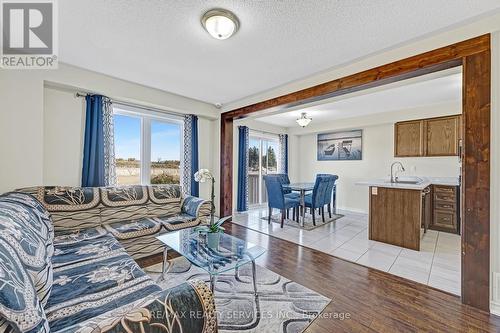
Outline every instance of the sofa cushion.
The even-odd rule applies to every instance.
[[[196,226],[200,224],[202,221],[195,218],[197,217],[184,213],[178,215],[169,217],[158,217],[154,219],[160,222],[164,226],[167,231],[173,231],[182,229]]]
[[[32,333],[49,332],[48,325],[44,310],[28,272],[25,269],[15,249],[8,244],[4,239],[0,239],[0,325],[5,331],[26,332]]]
[[[174,287],[146,296],[142,299],[78,324],[66,328],[56,333],[133,333],[145,332],[152,333],[193,333],[197,332],[212,333],[217,333],[217,317],[214,299],[209,287],[202,280],[190,280]]]
[[[143,218],[141,219],[115,222],[104,226],[110,233],[118,239],[122,240],[140,237],[142,236],[154,234],[159,232],[161,228],[161,223],[157,221],[152,218]]]
[[[71,326],[140,299],[150,294],[162,290],[139,267],[133,259],[122,250],[115,252],[110,252],[97,258],[59,267],[54,269],[54,279],[53,290],[45,310],[52,331],[57,331],[65,327]]]
[[[102,204],[101,213],[101,223],[106,224],[114,222],[128,220],[144,218],[148,216],[148,211],[147,206],[148,198],[147,187],[138,185],[133,186],[111,187],[100,188]]]
[[[167,184],[169,185],[154,185],[148,186],[148,192],[150,201],[147,206],[149,216],[165,216],[176,215],[181,212],[181,190],[179,185]]]
[[[36,230],[36,231],[45,241],[48,247],[54,240],[54,229],[50,214],[44,206],[32,195],[19,192],[10,192],[0,195],[0,201],[4,202],[8,202],[22,206],[32,211],[33,220],[30,220],[30,227]]]
[[[87,240],[96,239],[109,233],[105,228],[101,227],[94,227],[96,228],[79,229],[77,230],[58,232],[55,234],[54,243],[55,245],[72,244]]]
[[[113,236],[109,234],[106,234],[99,237],[88,239],[84,239],[78,242],[56,243],[54,254],[52,261],[54,268],[98,258],[104,255],[114,253],[118,254],[123,253],[123,248]]]
[[[136,260],[142,258],[148,257],[157,254],[162,253],[165,247],[163,243],[157,239],[158,236],[163,230],[158,233],[142,236],[138,238],[133,238],[129,239],[119,240],[120,243],[124,248],[128,254],[132,256],[132,258]]]
[[[176,202],[180,203],[181,197],[181,189],[179,185],[167,184],[169,185],[154,185],[148,186],[148,191],[151,202],[162,205],[168,203],[172,202]]]
[[[36,197],[45,207],[51,214],[53,224],[56,231],[63,230],[71,230],[83,228],[88,228],[100,225],[100,194],[98,188],[84,187],[72,187],[53,186],[49,187],[38,187]]]
[[[37,217],[37,221],[32,221],[37,224],[40,223],[49,231],[48,237],[48,241],[53,241],[54,233],[53,226],[50,214],[43,204],[34,196],[30,194],[19,192],[9,192],[1,195],[0,198],[5,201],[21,204],[33,209],[35,212]]]
[[[37,292],[38,297],[43,305],[46,303],[51,291],[53,270],[51,259],[54,251],[53,241],[53,235],[46,225],[41,219],[38,211],[27,204],[20,203],[15,200],[9,200],[9,196],[2,196],[0,199],[0,238],[6,241],[16,252],[25,269],[26,269]]]

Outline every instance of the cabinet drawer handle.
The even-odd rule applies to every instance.
[[[454,190],[454,188],[448,187],[439,187],[438,185],[437,190],[441,191],[445,191],[450,192]]]

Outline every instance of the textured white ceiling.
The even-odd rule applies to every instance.
[[[488,15],[500,9],[500,0],[218,0],[59,0],[60,60],[66,63],[211,103],[228,103],[354,60],[367,55],[480,16]],[[233,11],[240,19],[241,27],[236,35],[225,41],[215,40],[204,31],[200,23],[200,17],[205,11],[215,7],[222,7]]]
[[[451,69],[451,74],[435,78],[433,74],[415,79],[404,81],[394,85],[390,85],[365,91],[361,94],[354,94],[341,96],[334,101],[297,110],[258,118],[257,120],[263,122],[283,127],[297,127],[296,119],[300,116],[301,112],[306,112],[312,119],[311,125],[334,121],[340,119],[352,118],[381,113],[444,104],[455,103],[460,106],[462,98],[462,73]]]

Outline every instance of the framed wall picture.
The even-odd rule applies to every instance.
[[[318,134],[317,139],[317,160],[320,161],[356,160],[362,160],[362,130],[353,130],[351,131],[346,131]]]

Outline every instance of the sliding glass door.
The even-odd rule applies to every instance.
[[[249,201],[249,205],[257,205],[267,203],[267,192],[263,178],[264,175],[276,173],[278,172],[278,163],[279,143],[278,138],[264,137],[256,135],[250,134],[249,145],[249,153],[248,164],[249,176],[248,174],[249,190],[248,197]]]

